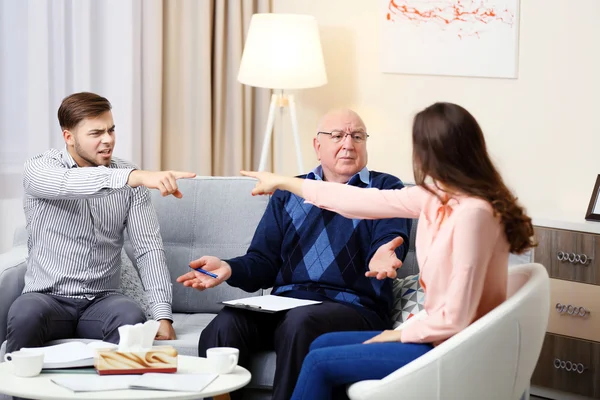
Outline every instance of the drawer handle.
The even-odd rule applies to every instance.
[[[581,254],[580,257],[580,263],[584,265],[589,264],[587,263],[593,259],[589,257],[585,254]]]
[[[579,309],[576,315],[580,316],[581,317],[586,317],[591,312],[583,307],[578,307]]]
[[[576,372],[580,374],[582,374],[587,368],[581,363],[575,363],[570,361],[566,361],[555,358],[553,364],[555,369],[563,369],[569,372]]]
[[[582,318],[587,316],[592,312],[589,310],[585,309],[585,307],[579,306],[568,305],[560,303],[556,303],[555,308],[558,313],[563,314],[565,313],[569,315],[575,316],[582,317]]]
[[[573,368],[573,363],[570,361],[566,361],[565,363],[565,367],[566,371],[571,372]]]
[[[573,252],[571,253],[560,251],[558,251],[556,255],[557,259],[560,261],[567,261],[571,263],[576,264],[578,263],[583,265],[587,265],[593,258],[590,257],[585,254],[577,254]]]

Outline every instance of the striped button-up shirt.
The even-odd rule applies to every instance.
[[[142,282],[146,292],[154,319],[172,319],[172,287],[167,267],[156,213],[151,203],[148,189],[142,186],[134,188],[127,185],[128,176],[136,167],[126,161],[114,158],[109,167],[100,166],[79,168],[66,149],[60,150],[53,149],[26,161],[23,180],[25,193],[24,206],[28,235],[28,247],[29,253],[23,293],[34,292],[46,293],[67,297],[92,299],[97,297],[120,292],[121,255],[126,227],[133,247]]]

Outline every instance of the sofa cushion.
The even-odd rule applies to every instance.
[[[398,278],[403,278],[409,276],[414,275],[419,273],[419,269],[416,257],[416,251],[415,244],[416,232],[418,224],[418,219],[412,219],[411,230],[409,237],[409,246],[407,254],[404,260],[401,268],[397,270]]]
[[[423,289],[419,282],[419,275],[414,275],[399,279],[395,279],[393,286],[394,303],[391,317],[393,321],[393,327],[395,328],[423,309],[423,305],[425,296]]]
[[[200,313],[192,314],[176,313],[173,315],[174,321],[173,325],[178,339],[166,342],[155,341],[154,345],[165,344],[171,345],[177,349],[178,353],[182,355],[197,356],[198,354],[198,344],[201,332],[212,320],[217,315],[212,313]]]
[[[135,301],[142,309],[149,320],[153,317],[148,302],[138,271],[130,260],[125,251],[121,251],[121,287],[122,293]]]
[[[181,313],[204,312],[215,313],[221,309],[220,301],[235,299],[255,295],[261,295],[261,291],[250,294],[224,284],[210,290],[202,292],[187,288],[176,282],[177,277],[189,271],[189,262],[205,255],[211,255],[226,259],[245,254],[268,202],[268,196],[252,196],[251,191],[255,184],[255,179],[243,177],[204,177],[200,178],[179,180],[178,185],[183,195],[183,199],[177,199],[172,196],[162,197],[157,190],[151,191],[152,202],[157,212],[168,267],[173,285],[173,311]],[[126,237],[125,248],[130,258],[134,259],[131,243]]]

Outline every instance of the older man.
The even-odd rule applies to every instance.
[[[240,364],[247,367],[251,355],[257,351],[275,349],[277,356],[273,400],[290,399],[303,361],[313,340],[323,333],[348,330],[379,330],[392,327],[388,316],[392,305],[392,283],[390,279],[378,280],[364,276],[368,270],[377,268],[377,260],[394,258],[398,267],[406,254],[410,220],[392,219],[373,221],[347,219],[337,214],[304,203],[303,199],[287,192],[276,191],[272,196],[246,255],[228,260],[221,260],[212,256],[205,256],[190,263],[193,268],[202,268],[217,274],[217,279],[195,272],[190,272],[177,279],[185,285],[201,290],[215,286],[225,281],[230,285],[250,292],[273,286],[272,295],[322,301],[317,305],[295,308],[288,311],[271,314],[228,308],[223,309],[203,331],[199,343],[199,356],[205,356],[208,348],[218,346],[230,346],[240,348]],[[403,187],[402,182],[392,175],[367,170],[366,166],[368,157],[366,144],[368,136],[364,122],[357,114],[349,109],[329,111],[321,120],[313,143],[320,165],[303,177],[363,187],[398,189]],[[231,397],[240,398],[242,393],[233,393]]]

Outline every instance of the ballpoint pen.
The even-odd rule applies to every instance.
[[[215,274],[208,271],[204,270],[200,268],[198,268],[196,269],[191,267],[191,265],[190,264],[189,268],[200,273],[207,275],[213,278],[218,278],[218,275]]]
[[[238,305],[243,307],[246,308],[258,309],[262,309],[262,307],[258,305],[246,304],[241,303],[237,303]]]

